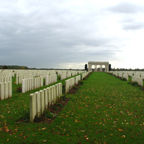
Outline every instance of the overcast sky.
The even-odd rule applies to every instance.
[[[126,1],[120,0],[51,0],[0,0],[0,65],[20,65],[39,68],[77,68],[82,69],[88,61],[100,61],[109,62],[113,68],[144,68],[144,1],[140,0],[128,0]]]

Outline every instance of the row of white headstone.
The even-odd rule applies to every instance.
[[[22,79],[22,93],[24,93],[28,91],[31,91],[32,90],[43,86],[43,77],[38,77],[34,78]]]
[[[84,79],[91,71],[87,72],[84,72],[82,75],[82,79],[83,81],[83,77]]]
[[[86,72],[81,75],[76,76],[65,81],[65,93],[68,93],[69,91],[72,87],[73,86],[76,84],[78,84],[78,81],[83,80],[83,78],[87,76],[90,72]]]
[[[66,73],[62,73],[60,76],[60,80],[66,79],[67,77]]]
[[[12,77],[10,76],[0,76],[0,82],[5,82],[12,81]]]
[[[141,86],[143,86],[144,73],[143,75],[143,73],[139,74],[141,73],[135,73],[133,74],[129,72],[130,73],[123,73],[115,71],[116,72],[110,72],[114,74],[112,75],[118,76],[124,78],[126,78],[128,82],[129,78],[130,75],[132,78],[132,82],[139,82],[137,83]]]
[[[7,81],[9,82],[3,82],[5,83],[1,82],[0,85],[0,100],[2,100],[12,97],[12,81]]]
[[[54,75],[47,75],[45,78],[45,85],[49,85],[53,83],[57,82],[57,74],[52,74]]]
[[[11,70],[0,70],[0,77],[3,76],[14,77],[14,72]]]
[[[49,108],[51,104],[52,105],[55,104],[58,98],[60,98],[61,95],[62,97],[62,83],[58,83],[58,84],[53,85],[37,92],[30,94],[30,122],[33,122],[35,117],[35,116],[39,116],[38,117],[43,114],[44,110]]]
[[[59,76],[64,73],[66,73],[67,77],[67,78],[78,74],[83,73],[83,71],[73,71],[69,70],[71,71],[65,70],[66,71],[62,70],[34,70],[36,71],[32,70],[15,70],[16,78],[16,84],[20,84],[22,83],[22,79],[31,78],[37,76],[43,76],[44,79],[45,77],[50,75],[57,74]]]
[[[16,84],[22,84],[22,79],[29,79],[34,77],[31,75],[16,75]]]
[[[127,74],[132,77],[133,76],[143,77],[144,79],[144,72],[142,71],[109,71],[109,73],[112,73],[117,76],[120,74]]]

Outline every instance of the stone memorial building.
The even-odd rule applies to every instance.
[[[109,62],[98,62],[94,61],[96,62],[92,61],[89,61],[88,64],[88,70],[91,71],[92,71],[92,66],[94,65],[95,66],[94,71],[97,72],[98,71],[97,66],[100,65],[100,72],[102,72],[102,66],[105,65],[105,72],[109,71]]]

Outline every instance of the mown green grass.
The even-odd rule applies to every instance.
[[[113,76],[109,75],[105,73],[98,72],[96,73],[92,73],[75,95],[69,94],[66,96],[71,99],[64,109],[60,112],[58,116],[51,125],[36,123],[16,123],[16,121],[25,111],[25,109],[29,107],[29,94],[32,92],[28,92],[24,95],[20,93],[15,93],[14,97],[0,102],[1,115],[6,117],[2,120],[7,120],[8,128],[13,131],[11,135],[8,133],[0,132],[0,143],[43,143],[45,139],[47,143],[51,143],[55,144],[60,143],[70,143],[74,144],[81,143],[118,143],[143,143],[144,139],[143,128],[144,130],[144,113],[143,109],[144,97],[144,92],[137,88],[129,85],[127,81],[122,81]],[[12,119],[9,118],[12,117]]]

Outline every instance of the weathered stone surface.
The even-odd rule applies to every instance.
[[[7,99],[8,97],[8,82],[4,82],[4,98]]]
[[[32,94],[30,94],[30,122],[33,122],[36,115],[36,94],[34,93]]]
[[[5,99],[4,94],[4,83],[2,81],[0,84],[0,100],[4,100]]]
[[[27,92],[25,90],[25,81],[27,80],[23,79],[22,80],[22,93],[23,93]]]
[[[42,90],[40,90],[40,103],[41,109],[40,107],[41,111],[41,114],[43,114],[45,108],[44,101],[44,91]]]
[[[41,115],[40,106],[41,108],[40,103],[40,92],[36,92],[35,95],[36,93],[36,113],[38,117]]]

